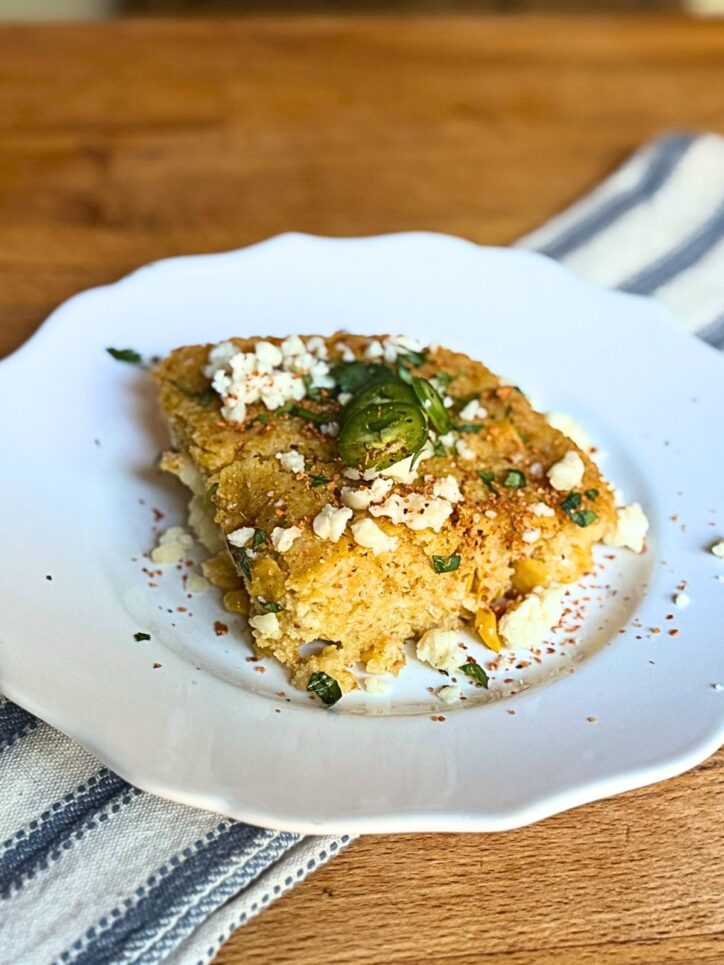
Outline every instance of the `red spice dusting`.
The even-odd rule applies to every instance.
[[[588,723],[595,723],[597,722],[597,718],[594,716],[590,716],[586,718]]]
[[[245,658],[247,662],[256,662],[261,659],[256,656],[250,656],[246,658]],[[312,698],[313,700],[313,695],[310,695]]]
[[[52,581],[53,577],[50,575],[46,575],[45,578],[48,581]]]
[[[229,629],[227,625],[220,621],[214,621],[214,631],[217,636],[221,636],[227,634]]]
[[[165,513],[159,509],[154,507],[152,510],[155,521],[159,521],[165,517]]]
[[[265,667],[261,666],[254,667],[254,671],[260,673],[265,673]]]
[[[177,612],[181,612],[182,613],[187,612],[187,608],[185,607],[179,606],[175,609],[177,609]]]
[[[149,581],[148,586],[150,588],[155,588],[159,585],[155,582]]]
[[[507,714],[514,716],[516,713],[517,712],[513,709],[509,709],[508,711],[507,709]]]
[[[275,708],[275,713],[280,714],[281,712],[281,710],[277,708]]]
[[[443,716],[441,715],[433,715],[435,716],[431,716],[431,720],[437,722],[443,722],[447,719]]]
[[[669,635],[673,637],[678,636],[680,631],[677,629],[673,629],[669,631]]]
[[[651,633],[655,634],[659,634],[661,632],[661,628],[659,627],[651,627]]]
[[[153,669],[156,669],[161,668],[162,665],[160,663],[156,662],[155,661],[152,665]]]

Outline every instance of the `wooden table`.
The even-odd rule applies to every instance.
[[[671,127],[724,130],[724,23],[688,22],[678,19],[264,19],[230,22],[124,22],[105,25],[0,28],[0,353],[17,347],[60,300],[90,285],[108,282],[152,258],[235,247],[287,229],[343,235],[423,228],[452,232],[482,242],[504,244],[539,223],[593,184],[642,141]],[[413,835],[362,839],[236,935],[221,953],[219,963],[531,963],[721,963],[724,959],[724,754],[676,780],[553,818],[535,827],[495,836]]]

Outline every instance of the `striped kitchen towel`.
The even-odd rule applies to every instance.
[[[49,963],[208,963],[233,931],[346,846],[350,836],[310,837],[260,829],[155,798],[128,785],[80,747],[12,703],[0,705],[0,849],[0,964],[45,965]],[[665,303],[682,325],[719,347],[724,347],[724,139],[712,135],[694,136],[679,134],[663,138],[642,150],[586,198],[518,244],[557,258],[588,281],[654,297]]]

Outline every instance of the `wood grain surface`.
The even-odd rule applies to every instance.
[[[421,228],[452,232],[485,243],[506,244],[593,185],[645,139],[671,128],[724,130],[724,24],[667,18],[301,18],[203,22],[143,21],[75,26],[0,28],[0,354],[20,345],[59,301],[87,286],[109,282],[148,260],[176,254],[233,248],[290,228],[339,236]],[[676,965],[724,962],[724,755],[720,754],[687,776],[553,818],[531,828],[494,836],[413,835],[362,839],[234,936],[219,956],[219,965],[266,963],[579,963]]]

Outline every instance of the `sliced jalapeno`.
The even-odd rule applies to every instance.
[[[357,468],[384,469],[420,450],[427,439],[427,428],[424,416],[417,405],[403,402],[389,402],[369,405],[356,411],[344,423],[338,439],[339,454],[347,465]]]
[[[452,429],[452,423],[440,395],[429,381],[420,377],[415,377],[412,381],[412,387],[427,418],[439,434],[445,434]]]
[[[392,402],[403,402],[417,405],[417,399],[410,386],[397,379],[388,379],[383,381],[376,382],[359,391],[342,410],[339,417],[341,424],[345,423],[354,413],[369,405],[377,405]]]

